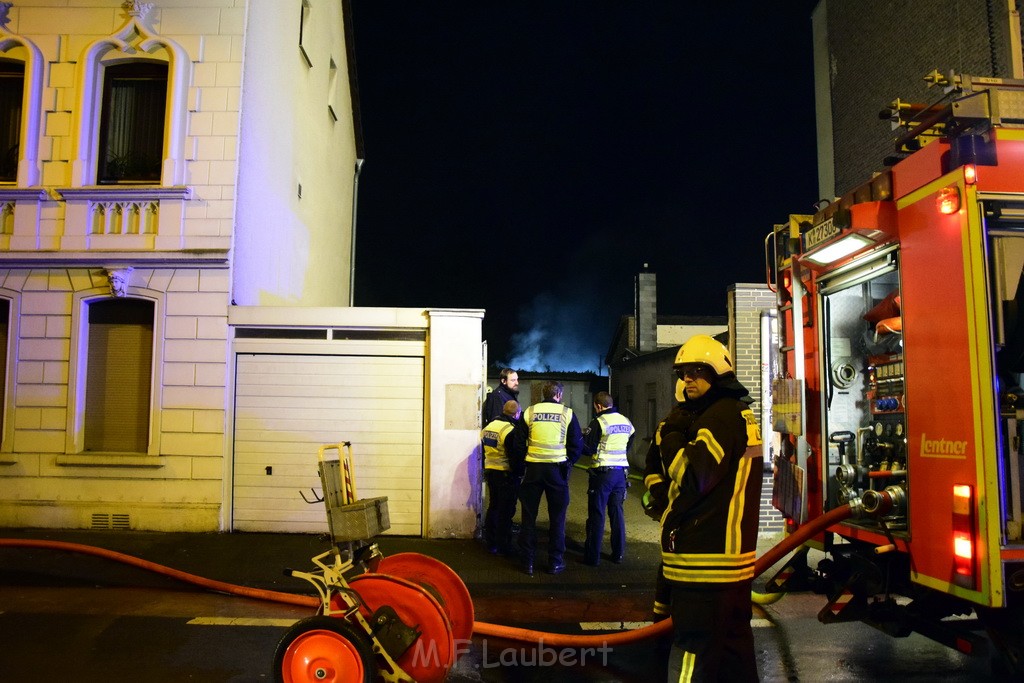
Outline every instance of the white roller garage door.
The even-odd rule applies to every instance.
[[[243,531],[327,533],[324,504],[307,505],[299,493],[321,492],[316,453],[321,445],[351,441],[358,497],[388,496],[392,535],[422,535],[424,358],[420,357],[261,354],[236,354],[233,498],[233,529]]]

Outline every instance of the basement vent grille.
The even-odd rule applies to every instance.
[[[113,514],[101,513],[93,513],[91,519],[91,529],[97,530],[100,529],[114,529],[125,530],[130,529],[130,518],[128,513],[117,513]]]

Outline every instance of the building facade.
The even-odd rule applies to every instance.
[[[982,77],[1021,78],[1021,30],[1016,0],[916,0],[912,6],[887,0],[820,0],[813,13],[814,52],[819,186],[820,197],[829,200],[854,188],[884,168],[883,160],[893,155],[896,133],[889,122],[879,115],[897,98],[905,102],[934,104],[943,98],[942,88],[929,88],[923,78],[934,71],[947,75],[950,71]]]
[[[749,390],[754,402],[751,407],[759,418],[765,440],[764,454],[766,469],[762,490],[760,528],[767,533],[782,528],[782,515],[771,505],[773,440],[765,425],[770,425],[770,396],[767,391],[770,384],[766,379],[774,327],[775,296],[764,284],[736,283],[729,288],[726,299],[727,316],[718,317],[677,317],[657,315],[654,273],[643,272],[637,278],[637,306],[635,315],[622,317],[605,362],[609,365],[610,389],[621,410],[636,426],[638,433],[628,457],[634,469],[643,470],[646,455],[658,426],[677,401],[675,394],[676,378],[672,368],[679,346],[696,334],[709,334],[728,346],[733,357],[738,380]],[[655,340],[654,344],[639,344],[645,339]],[[643,329],[649,330],[645,336],[639,332]]]
[[[0,526],[188,530],[325,531],[323,507],[299,513],[299,491],[319,487],[316,464],[318,445],[351,441],[361,496],[389,495],[395,533],[468,537],[475,527],[469,458],[476,444],[481,371],[480,311],[350,309],[355,187],[362,158],[345,2],[341,0],[166,0],[156,2],[25,0],[0,4],[0,114],[4,159],[0,173],[0,321],[4,370],[0,456]],[[432,482],[446,493],[431,497]]]

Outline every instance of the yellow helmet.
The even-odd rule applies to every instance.
[[[734,372],[734,366],[728,350],[725,346],[710,336],[706,335],[695,335],[682,345],[677,353],[674,363],[675,368],[688,364],[703,364],[709,366],[719,375]]]

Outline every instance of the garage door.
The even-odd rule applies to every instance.
[[[243,531],[327,533],[324,503],[306,504],[299,492],[312,499],[311,491],[321,492],[316,453],[321,445],[351,441],[358,498],[387,496],[391,523],[389,534],[421,536],[423,475],[423,358],[327,355],[237,354],[234,442],[233,529]]]

